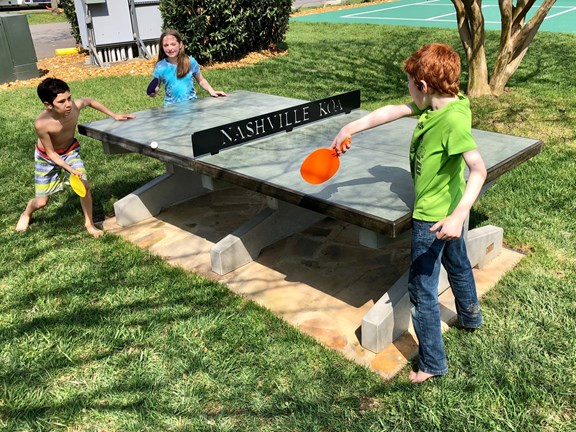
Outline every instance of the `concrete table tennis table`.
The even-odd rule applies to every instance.
[[[315,101],[310,101],[240,90],[232,92],[226,98],[209,98],[136,112],[137,119],[122,122],[107,119],[79,125],[79,133],[101,141],[106,153],[138,153],[163,161],[167,172],[114,204],[117,224],[128,226],[158,214],[161,210],[231,184],[255,191],[265,196],[268,208],[215,244],[211,249],[212,271],[225,274],[256,259],[262,249],[284,238],[301,231],[328,216],[360,227],[359,243],[376,249],[406,235],[410,228],[414,195],[408,156],[411,136],[418,120],[407,118],[354,135],[352,149],[341,158],[341,168],[332,179],[320,185],[307,184],[300,176],[300,165],[307,155],[316,148],[328,146],[343,125],[368,113],[360,109],[360,91],[353,91]],[[410,315],[406,272],[362,319],[362,346],[374,352],[379,352],[408,329]],[[501,175],[539,153],[543,147],[540,140],[473,130],[473,134],[486,165],[488,173],[485,189]],[[501,252],[503,232],[499,227],[485,226],[467,232],[468,253],[472,265],[481,267]],[[449,287],[444,273],[439,286],[440,293]],[[159,145],[156,149],[149,145],[154,141]]]

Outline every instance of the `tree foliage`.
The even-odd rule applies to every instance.
[[[75,39],[77,44],[81,46],[82,42],[78,22],[75,7],[74,0],[60,0],[59,6],[62,8],[71,26],[71,34]]]
[[[205,62],[234,60],[254,51],[266,49],[275,49],[280,42],[284,39],[288,26],[292,0],[161,0],[160,7],[165,28],[173,28],[179,31],[183,37],[187,51],[191,54],[201,63]]]
[[[292,0],[161,0],[159,6],[163,21],[163,28],[174,28],[180,32],[184,40],[187,52],[193,55],[201,63],[217,61],[225,61],[237,59],[251,52],[266,49],[274,49],[284,40],[288,27],[291,10]],[[72,34],[78,44],[82,43],[77,19],[74,0],[59,0],[72,29]]]

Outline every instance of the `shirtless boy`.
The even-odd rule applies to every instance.
[[[64,182],[72,175],[77,175],[82,179],[87,191],[85,196],[80,200],[85,219],[85,228],[93,237],[99,237],[103,232],[94,225],[92,214],[92,197],[87,180],[85,167],[80,156],[80,145],[74,136],[81,109],[89,106],[119,121],[135,118],[132,114],[116,114],[94,99],[84,98],[73,100],[68,86],[64,81],[54,78],[47,78],[39,84],[37,91],[39,97],[45,106],[45,110],[36,118],[34,125],[38,138],[35,148],[35,197],[29,201],[16,226],[16,231],[22,232],[27,230],[33,213],[47,205],[50,195],[62,190]],[[60,175],[64,169],[65,175]]]

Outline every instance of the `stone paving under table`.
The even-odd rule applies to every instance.
[[[360,346],[360,327],[362,318],[382,295],[407,270],[409,263],[409,238],[382,249],[371,249],[358,244],[358,227],[328,218],[300,233],[293,235],[266,248],[257,260],[223,276],[218,275],[211,270],[210,249],[217,242],[266,207],[264,199],[256,193],[235,187],[231,187],[213,192],[163,211],[158,215],[128,227],[120,227],[112,217],[104,222],[105,231],[115,233],[140,247],[160,256],[169,263],[224,283],[233,291],[262,305],[323,344],[342,353],[346,357],[377,372],[385,379],[389,379],[402,370],[417,353],[417,343],[411,329],[377,355]],[[504,248],[502,253],[482,270],[474,269],[479,295],[485,294],[504,274],[518,263],[523,255]],[[453,298],[449,289],[441,295],[442,315],[445,329],[456,318]]]

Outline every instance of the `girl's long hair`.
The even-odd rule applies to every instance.
[[[178,51],[177,62],[177,77],[181,78],[187,75],[191,67],[190,60],[183,47]],[[163,41],[166,36],[171,36],[175,37],[178,43],[182,43],[182,39],[180,35],[177,30],[171,29],[167,29],[161,34],[159,42],[158,58],[157,62],[158,62],[167,57],[164,51],[163,46]]]

